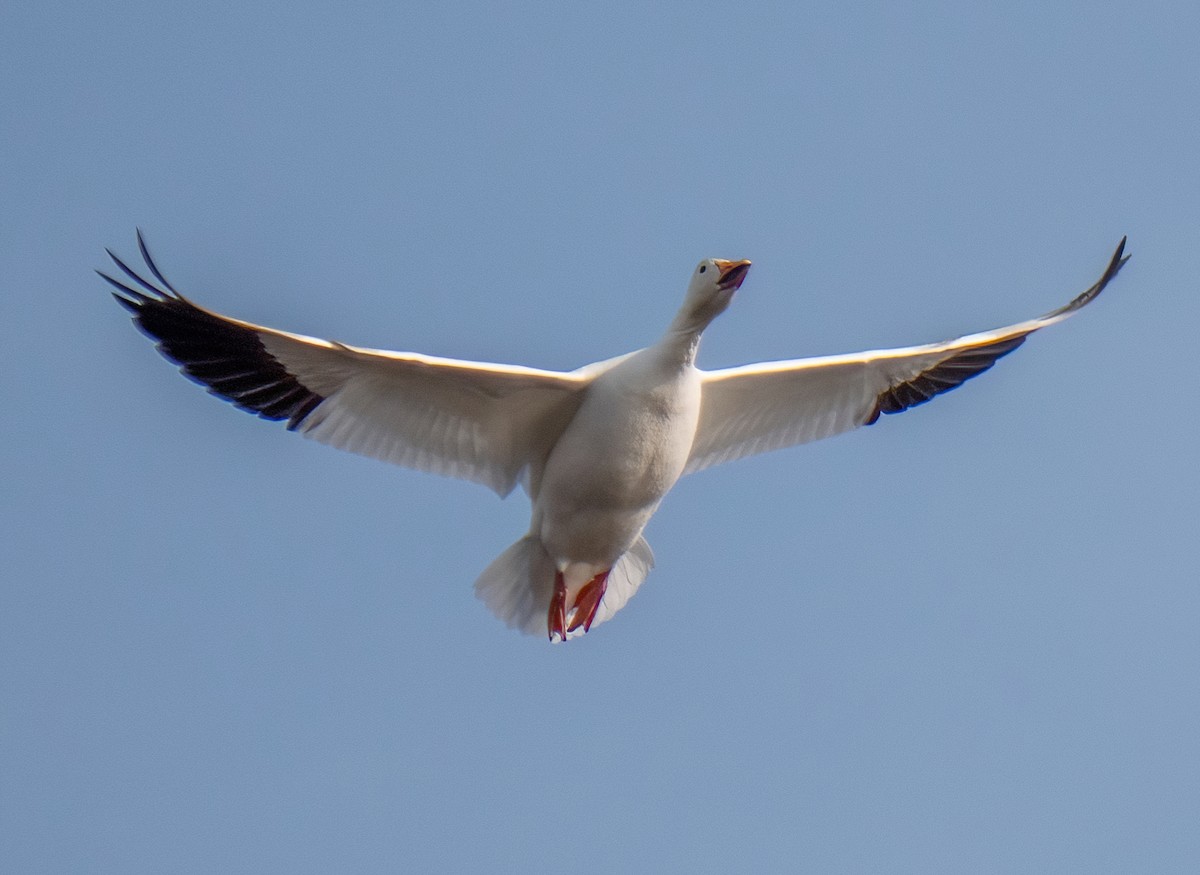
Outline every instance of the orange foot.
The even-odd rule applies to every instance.
[[[606,590],[609,570],[596,575],[581,588],[569,605],[568,595],[562,572],[558,571],[555,576],[554,589],[550,603],[548,615],[548,633],[551,641],[565,641],[571,633],[576,633],[581,627],[584,633],[589,631]]]

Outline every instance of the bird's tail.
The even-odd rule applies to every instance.
[[[538,538],[531,534],[517,541],[497,557],[480,575],[474,585],[476,595],[501,620],[508,626],[529,635],[546,635],[548,612],[554,588],[555,564]],[[653,554],[645,539],[639,536],[638,540],[615,564],[608,578],[606,591],[593,620],[593,626],[609,619],[632,597],[654,564]]]

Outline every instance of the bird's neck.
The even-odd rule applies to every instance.
[[[707,323],[696,326],[681,324],[678,316],[658,344],[665,356],[679,363],[683,367],[688,367],[694,364],[699,346],[702,332]]]

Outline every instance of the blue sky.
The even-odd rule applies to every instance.
[[[1200,241],[1200,12],[1194,4],[753,4],[201,4],[7,3],[0,15],[0,233],[6,291],[0,298],[5,490],[0,498],[0,859],[10,872],[645,871],[1194,871],[1200,860],[1200,577],[1194,385]],[[1134,258],[1102,298],[1076,319],[1042,333],[962,391],[848,436],[711,470],[681,482],[646,531],[659,564],[628,609],[585,639],[560,648],[507,631],[472,596],[471,581],[528,524],[526,500],[337,453],[210,399],[161,360],[94,276],[106,246],[133,258],[136,224],[179,289],[226,314],[351,343],[567,369],[652,342],[676,309],[692,265],[705,255],[755,260],[736,305],[709,330],[700,359],[707,367],[937,340],[1042,314],[1091,284],[1124,233]]]

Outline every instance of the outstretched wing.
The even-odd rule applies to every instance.
[[[287,428],[335,447],[419,470],[466,479],[486,485],[502,496],[510,492],[526,466],[543,457],[576,409],[587,375],[367,349],[276,330],[227,317],[196,305],[175,290],[155,264],[139,231],[138,245],[147,267],[161,287],[142,277],[109,250],[112,259],[130,283],[97,272],[118,290],[113,297],[132,313],[137,326],[155,341],[160,352],[187,376],[238,407],[269,420],[287,420]]]
[[[703,375],[701,415],[686,473],[750,455],[820,439],[876,422],[880,415],[897,413],[926,402],[990,368],[998,359],[1020,346],[1029,334],[1069,317],[1093,300],[1126,262],[1123,237],[1103,274],[1095,284],[1066,305],[1038,318],[946,342],[906,348],[757,364],[708,372]]]

